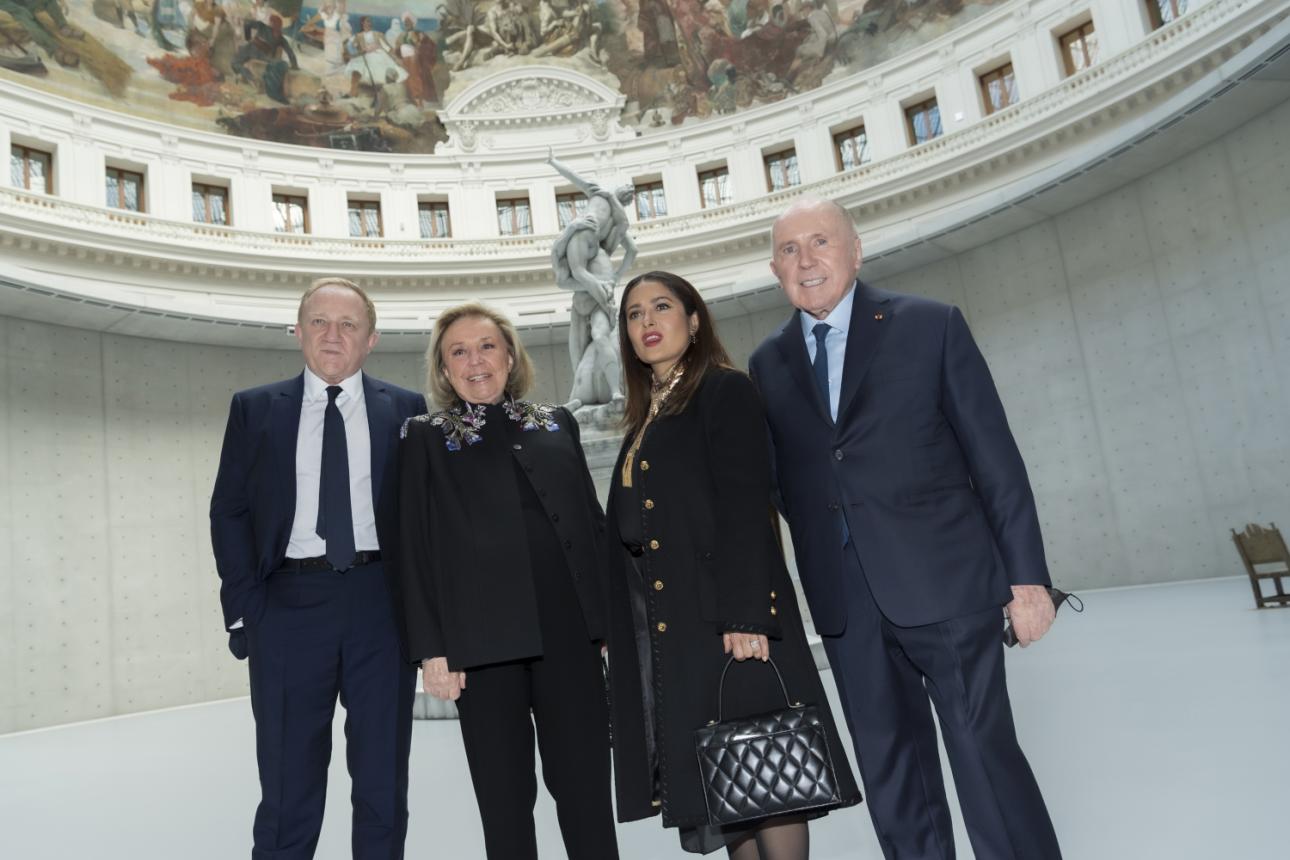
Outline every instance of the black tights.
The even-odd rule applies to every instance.
[[[730,860],[808,860],[809,848],[809,833],[807,821],[800,817],[771,819],[739,841],[726,847]]]

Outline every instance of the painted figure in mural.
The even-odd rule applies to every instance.
[[[454,51],[455,55],[445,54],[445,60],[454,61],[453,71],[460,71],[472,65],[483,63],[503,51],[510,51],[513,46],[494,30],[498,18],[494,15],[500,5],[492,7],[484,14],[472,0],[451,0],[448,4],[439,6],[438,10],[441,29],[448,34],[444,40],[445,48]]]
[[[675,23],[665,0],[641,0],[638,18],[638,27],[642,33],[644,52],[644,57],[666,66],[675,66],[679,61]]]
[[[31,39],[61,64],[68,65],[74,58],[63,50],[56,39],[56,34],[68,38],[80,38],[84,33],[69,22],[57,0],[0,0],[0,11],[7,12],[27,33]],[[39,12],[48,16],[58,33],[49,32],[36,17]]]
[[[433,75],[434,69],[437,59],[437,51],[433,39],[423,32],[417,29],[415,16],[410,11],[403,14],[403,33],[393,46],[399,61],[407,72],[406,86],[408,98],[419,107],[428,102],[438,102],[438,97]]]
[[[629,223],[625,207],[634,199],[634,188],[630,184],[609,190],[576,174],[548,152],[547,163],[588,197],[586,211],[567,225],[552,247],[552,263],[558,286],[573,292],[569,340],[571,366],[575,372],[574,399],[586,403],[604,403],[621,398],[618,366],[597,365],[594,356],[586,366],[583,362],[589,351],[598,354],[604,350],[591,348],[598,332],[612,353],[616,334],[612,321],[616,318],[613,297],[615,285],[636,258],[636,247],[628,231]],[[609,399],[586,400],[578,393],[594,395],[608,391]],[[623,250],[622,262],[615,268],[611,258],[620,246]]]
[[[322,33],[323,56],[327,65],[326,74],[332,74],[340,71],[345,66],[344,51],[344,44],[352,35],[346,8],[345,0],[338,3],[326,0],[312,17],[302,26],[302,30],[316,24],[321,25]]]
[[[394,58],[391,47],[382,33],[372,30],[372,20],[370,16],[363,16],[360,20],[360,31],[353,37],[358,54],[348,62],[346,69],[351,75],[350,97],[357,97],[361,84],[377,87],[383,85],[390,70],[394,71],[397,81],[401,82],[407,79],[408,73]]]
[[[283,21],[278,15],[271,15],[268,25],[258,20],[247,20],[244,26],[244,37],[247,43],[237,50],[231,67],[240,79],[253,84],[254,78],[246,65],[251,61],[260,61],[264,63],[262,82],[267,96],[281,103],[290,104],[285,92],[285,84],[288,69],[299,69],[297,59],[289,43],[283,34]]]
[[[230,78],[234,75],[232,63],[237,51],[236,36],[223,8],[216,4],[215,0],[195,0],[192,6],[185,43],[189,55],[194,58],[204,58],[222,78]]]
[[[557,12],[549,0],[541,0],[539,7],[539,32],[542,44],[531,53],[536,57],[554,55],[570,56],[587,47],[589,59],[600,65],[605,65],[605,58],[601,52],[602,25],[594,18],[594,8],[589,0],[572,0],[565,10]]]

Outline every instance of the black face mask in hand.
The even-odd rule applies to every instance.
[[[1065,601],[1072,606],[1072,610],[1081,614],[1084,608],[1081,600],[1076,595],[1064,592],[1054,587],[1049,587],[1047,590],[1053,602],[1055,613]],[[1017,645],[1018,639],[1009,620],[1003,632],[1003,642],[1008,648]]]

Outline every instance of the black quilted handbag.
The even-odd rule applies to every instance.
[[[726,677],[734,660],[732,656],[723,670],[718,690],[717,719],[695,731],[695,743],[710,825],[723,825],[840,805],[841,800],[824,724],[815,705],[791,702],[781,674],[773,660],[767,662],[774,669],[785,698],[784,709],[722,721],[722,702]]]

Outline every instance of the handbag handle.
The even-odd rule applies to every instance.
[[[723,708],[724,686],[729,669],[736,661],[732,655],[727,661],[721,675],[718,691],[718,698],[717,719],[709,725],[722,722]],[[767,661],[775,673],[784,696],[786,706],[791,708],[800,707],[801,702],[791,702],[782,674],[773,658],[767,658]]]

